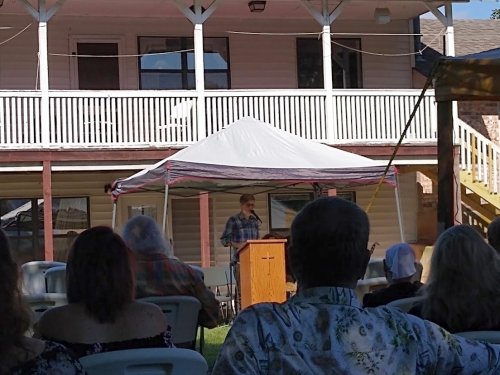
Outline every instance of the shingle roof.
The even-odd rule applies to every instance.
[[[500,20],[454,20],[455,50],[457,56],[475,53],[500,47]],[[435,37],[427,34],[439,34],[444,28],[442,24],[437,20],[421,19],[420,22],[421,33],[425,35],[422,38],[422,42],[426,44],[430,43]],[[442,53],[443,49],[443,38],[438,38],[433,44],[435,50]]]
[[[471,54],[493,49],[500,48],[500,20],[454,20],[455,50],[455,54],[458,56]],[[422,46],[416,48],[421,48],[428,46],[421,57],[416,57],[416,67],[418,71],[427,76],[435,60],[443,54],[444,36],[437,36],[444,31],[444,27],[438,20],[426,19],[420,19],[420,31],[423,35],[421,39]]]

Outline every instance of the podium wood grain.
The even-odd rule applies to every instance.
[[[283,302],[286,298],[285,252],[284,247],[286,239],[267,239],[265,240],[250,240],[242,247],[239,253],[240,269],[241,307],[245,308],[253,304],[261,302]]]

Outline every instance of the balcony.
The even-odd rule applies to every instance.
[[[396,144],[420,94],[420,90],[357,90],[335,90],[331,98],[322,90],[239,90],[207,91],[201,96],[192,91],[49,91],[47,119],[42,122],[42,94],[38,91],[0,91],[0,149],[5,150],[48,149],[144,149],[187,146],[217,131],[243,116],[250,116],[269,123],[283,130],[305,138],[333,145],[378,145]],[[437,139],[437,117],[433,91],[427,91],[405,138],[404,143],[435,143]],[[331,100],[334,116],[327,122],[327,100]],[[204,113],[205,121],[197,121],[200,113]],[[206,104],[200,112],[199,102]]]

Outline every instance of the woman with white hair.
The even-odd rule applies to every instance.
[[[199,316],[199,324],[208,328],[215,328],[218,324],[220,308],[214,293],[206,287],[198,271],[174,257],[171,245],[165,238],[161,230],[153,218],[143,215],[137,215],[127,221],[123,230],[123,238],[135,257],[135,275],[136,297],[180,295],[192,296],[198,299],[202,306]],[[187,347],[191,347],[191,343],[186,343]]]
[[[374,292],[368,293],[363,297],[363,307],[374,307],[386,304],[394,300],[416,296],[415,295],[422,285],[418,280],[413,280],[417,272],[415,254],[413,249],[408,243],[399,243],[388,248],[385,255],[384,266],[386,277],[389,283],[388,287],[375,290]]]
[[[479,330],[500,330],[500,256],[473,227],[466,225],[458,225],[448,229],[440,235],[435,244],[431,260],[429,276],[427,283],[423,290],[424,300],[418,305],[410,310],[410,313],[431,321],[438,324],[450,332],[474,331]]]

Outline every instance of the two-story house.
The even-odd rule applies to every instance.
[[[111,225],[113,207],[104,186],[117,178],[127,176],[219,130],[243,116],[251,116],[299,136],[376,159],[389,160],[421,91],[412,89],[415,58],[414,18],[430,10],[439,13],[444,27],[434,38],[446,37],[453,44],[451,2],[410,0],[388,1],[334,0],[140,0],[0,0],[0,208],[2,228],[11,236],[18,260],[64,258],[66,249],[77,232],[94,225]],[[432,90],[426,94],[393,163],[398,166],[405,241],[432,240],[418,230],[419,192],[415,174],[421,169],[432,170],[436,164],[436,110]],[[178,257],[194,264],[200,261],[200,198],[170,197],[169,232]],[[372,242],[380,242],[380,254],[386,246],[401,241],[394,188],[383,186],[370,211]],[[228,254],[218,241],[227,217],[239,209],[238,200],[233,194],[210,194],[209,205],[209,244],[212,262],[227,261]],[[287,230],[273,214],[274,205],[283,205],[292,211],[311,198],[310,193],[293,194],[284,190],[258,195],[256,209],[263,221],[261,232]],[[162,221],[163,193],[151,191],[121,196],[116,218],[118,231],[129,216],[142,212]],[[373,185],[339,192],[366,208],[374,192]]]

